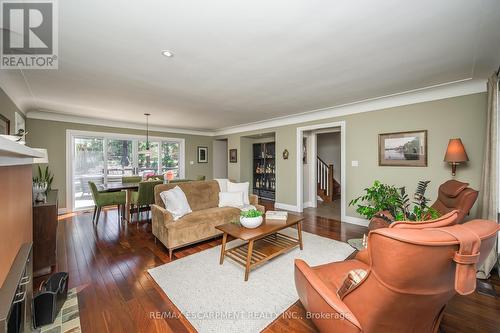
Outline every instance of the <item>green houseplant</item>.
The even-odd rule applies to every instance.
[[[49,166],[47,165],[43,170],[38,164],[38,176],[34,177],[33,178],[33,183],[36,184],[47,184],[46,191],[47,192],[51,190],[51,186],[54,178],[53,174],[49,171]]]
[[[429,199],[425,195],[426,190],[430,181],[419,181],[417,188],[413,197],[414,201],[411,202],[404,186],[399,188],[392,185],[388,185],[384,184],[379,181],[375,181],[371,187],[365,189],[365,194],[352,200],[349,204],[350,206],[357,205],[356,211],[361,215],[374,222],[380,225],[385,223],[389,224],[395,221],[400,221],[404,220],[411,221],[423,221],[437,218],[439,214],[436,210],[428,206]]]

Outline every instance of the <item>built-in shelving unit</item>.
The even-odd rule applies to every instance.
[[[253,144],[253,193],[259,196],[260,198],[274,201],[275,199],[276,181],[275,142],[268,142],[264,143],[259,143]]]

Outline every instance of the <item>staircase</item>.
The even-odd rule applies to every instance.
[[[318,155],[317,160],[317,195],[325,202],[329,203],[336,199],[340,198],[340,185],[334,178],[334,169],[332,164],[327,165]]]

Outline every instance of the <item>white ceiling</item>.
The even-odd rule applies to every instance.
[[[487,78],[500,64],[500,0],[378,0],[345,0],[327,1],[297,0],[207,1],[185,0],[179,1],[59,0],[59,70],[0,71],[0,84],[23,111],[37,110],[136,123],[144,123],[144,112],[151,113],[150,121],[158,126],[213,130],[357,101],[469,78]],[[175,57],[166,58],[160,54],[163,49],[173,50]]]

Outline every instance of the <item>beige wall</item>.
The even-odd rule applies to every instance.
[[[20,115],[24,117],[24,115],[17,107],[6,93],[0,87],[0,114],[1,114],[10,120],[10,134],[14,134],[15,130],[15,114],[17,111]]]
[[[238,149],[238,163],[228,163],[228,178],[240,181],[251,180],[252,171],[251,154],[253,140],[247,136],[271,132],[275,132],[277,180],[276,202],[295,206],[297,181],[296,172],[296,129],[301,126],[339,121],[346,121],[346,185],[347,201],[358,195],[376,179],[399,186],[406,186],[409,192],[413,192],[418,180],[431,180],[428,194],[434,201],[439,184],[451,178],[450,167],[442,161],[448,140],[454,137],[461,137],[470,159],[469,163],[459,166],[456,179],[469,182],[477,190],[479,186],[482,158],[486,109],[486,93],[475,94],[410,105],[298,124],[265,129],[218,137],[228,139],[228,149]],[[27,128],[30,132],[27,143],[31,146],[48,148],[51,167],[56,175],[54,186],[60,189],[61,207],[64,207],[66,158],[65,153],[65,135],[66,129],[137,134],[141,135],[144,131],[28,119]],[[383,133],[415,130],[428,129],[428,167],[378,167],[378,134]],[[208,146],[212,155],[212,142],[215,138],[200,136],[181,135],[169,133],[152,133],[152,136],[181,137],[186,139],[186,177],[191,178],[201,174],[211,179],[212,173],[212,160],[207,164],[196,164],[196,146],[201,145]],[[282,158],[283,149],[290,151],[288,161]],[[346,213],[350,216],[357,216],[354,210],[351,206]],[[351,167],[351,160],[359,160],[359,167]],[[188,164],[192,160],[194,165]]]
[[[470,159],[469,163],[459,166],[456,179],[468,182],[474,188],[479,188],[486,114],[486,93],[470,95],[414,104],[369,112],[286,126],[265,129],[265,132],[276,132],[277,182],[276,202],[296,206],[296,157],[296,129],[301,126],[339,121],[346,121],[346,185],[347,201],[361,194],[363,189],[371,184],[376,179],[399,186],[406,186],[410,194],[414,191],[418,180],[431,180],[428,193],[433,201],[436,197],[438,185],[451,178],[451,168],[442,161],[449,138],[461,137]],[[378,133],[407,131],[428,129],[428,167],[378,167]],[[256,134],[262,131],[253,131],[221,137],[228,138],[229,148],[238,148],[238,163],[230,164],[229,177],[240,181],[241,170],[248,167],[241,163],[241,137]],[[281,154],[285,148],[289,151],[289,160],[284,160]],[[348,216],[357,216],[353,208],[349,207],[347,212]],[[351,160],[359,160],[359,167],[351,167]],[[475,214],[475,206],[471,215]]]
[[[49,166],[55,175],[54,180],[53,187],[59,189],[59,204],[60,208],[66,208],[66,165],[67,161],[66,150],[66,129],[76,130],[126,134],[137,135],[144,135],[145,131],[141,130],[127,129],[62,122],[32,119],[28,118],[26,126],[29,133],[27,137],[27,144],[32,147],[39,148],[45,148],[48,150],[49,162]],[[156,137],[185,138],[185,177],[194,179],[199,175],[203,175],[208,179],[212,179],[212,144],[213,138],[211,137],[159,132],[152,132],[149,134]],[[207,146],[209,149],[209,163],[197,163],[197,146]],[[194,161],[193,166],[189,162]]]

